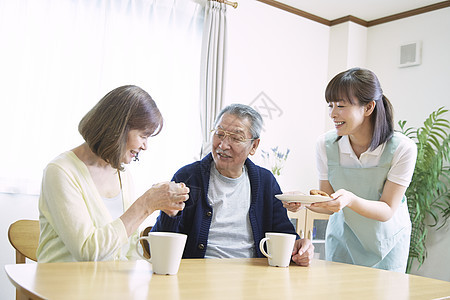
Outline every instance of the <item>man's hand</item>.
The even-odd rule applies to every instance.
[[[297,265],[304,266],[309,266],[314,255],[314,246],[311,241],[312,240],[306,239],[299,239],[295,241],[295,242],[292,254],[292,259]]]

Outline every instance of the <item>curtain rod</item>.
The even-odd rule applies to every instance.
[[[232,6],[233,8],[237,8],[238,4],[237,2],[234,2],[226,0],[213,0],[211,1],[215,1],[217,2],[226,4]]]

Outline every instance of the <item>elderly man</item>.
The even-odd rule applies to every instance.
[[[218,115],[213,132],[212,151],[202,160],[183,167],[174,175],[173,181],[185,183],[190,189],[190,196],[183,211],[162,211],[151,231],[169,231],[183,233],[188,235],[183,258],[226,258],[263,257],[258,245],[266,232],[278,232],[296,234],[293,226],[289,220],[285,208],[274,196],[281,193],[280,187],[271,172],[254,164],[247,156],[254,154],[259,144],[262,121],[261,115],[249,106],[238,104],[233,104],[223,109]],[[297,265],[308,266],[313,255],[314,248],[311,241],[297,237],[293,251],[292,259]]]

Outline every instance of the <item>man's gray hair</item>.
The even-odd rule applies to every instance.
[[[263,120],[260,114],[256,110],[251,107],[247,105],[241,104],[230,104],[221,110],[216,119],[214,125],[215,128],[222,116],[226,113],[231,115],[236,116],[240,119],[245,119],[245,118],[249,119],[250,123],[251,123],[250,128],[250,132],[252,136],[252,139],[256,139],[260,138],[260,134],[262,129],[263,124]]]

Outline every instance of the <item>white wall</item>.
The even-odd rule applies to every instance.
[[[351,22],[346,22],[331,27],[330,32],[328,72],[328,82],[336,75],[345,70],[355,67],[366,67],[367,33],[367,27]],[[328,109],[325,113],[326,117],[325,126],[326,130],[330,130],[334,128],[334,125],[328,115]]]
[[[229,9],[227,13],[228,31],[228,47],[225,95],[225,105],[236,102],[253,105],[263,116],[265,123],[265,131],[263,132],[259,149],[269,150],[274,147],[279,146],[281,150],[291,149],[286,165],[279,179],[282,190],[300,190],[307,191],[318,186],[314,159],[314,146],[317,136],[323,132],[326,105],[323,95],[327,79],[329,27],[272,7],[258,1],[241,0],[237,10]],[[273,111],[271,116],[263,107],[262,98],[271,101],[283,112]],[[251,159],[256,163],[264,165],[259,150]]]
[[[394,106],[396,123],[400,120],[407,120],[409,125],[414,127],[421,126],[431,112],[442,106],[450,110],[450,96],[448,91],[450,82],[450,7],[439,10],[368,28],[367,50],[367,67],[375,72],[379,78],[385,94],[390,100]],[[417,271],[413,265],[413,273],[429,277],[450,281],[450,227],[448,226],[436,231],[431,227],[427,241],[428,255],[423,266]],[[410,41],[422,41],[422,65],[405,68],[398,68],[399,58],[399,45]],[[450,115],[448,112],[445,118],[450,119]]]
[[[367,66],[378,75],[385,93],[394,106],[396,120],[408,120],[408,125],[416,127],[421,125],[431,112],[444,105],[450,108],[450,96],[448,90],[450,82],[450,7],[431,12],[368,28],[367,61]],[[403,42],[422,41],[422,65],[405,68],[398,68],[400,52],[399,47]]]
[[[431,112],[441,106],[450,104],[446,87],[450,81],[450,8],[440,10],[368,28],[349,22],[330,28],[255,1],[241,0],[238,9],[228,11],[228,45],[227,82],[225,93],[225,104],[236,102],[251,104],[262,91],[284,112],[281,116],[265,117],[266,129],[263,133],[260,148],[266,150],[277,145],[290,148],[292,152],[279,181],[283,190],[307,190],[317,185],[313,144],[319,134],[330,128],[323,95],[328,80],[337,73],[353,66],[367,67],[378,75],[385,93],[394,105],[396,121],[407,119],[410,126],[419,126]],[[421,269],[412,273],[429,277],[450,281],[450,258],[448,251],[450,244],[449,225],[436,232],[431,228],[428,241],[428,257]],[[423,62],[420,66],[398,69],[400,43],[423,40]],[[258,152],[252,159],[257,163],[264,164]]]
[[[346,22],[331,27],[330,34],[329,56],[328,75],[328,79],[332,78],[337,74],[349,68],[358,66],[361,67],[366,67],[367,32],[367,27],[351,22]]]

